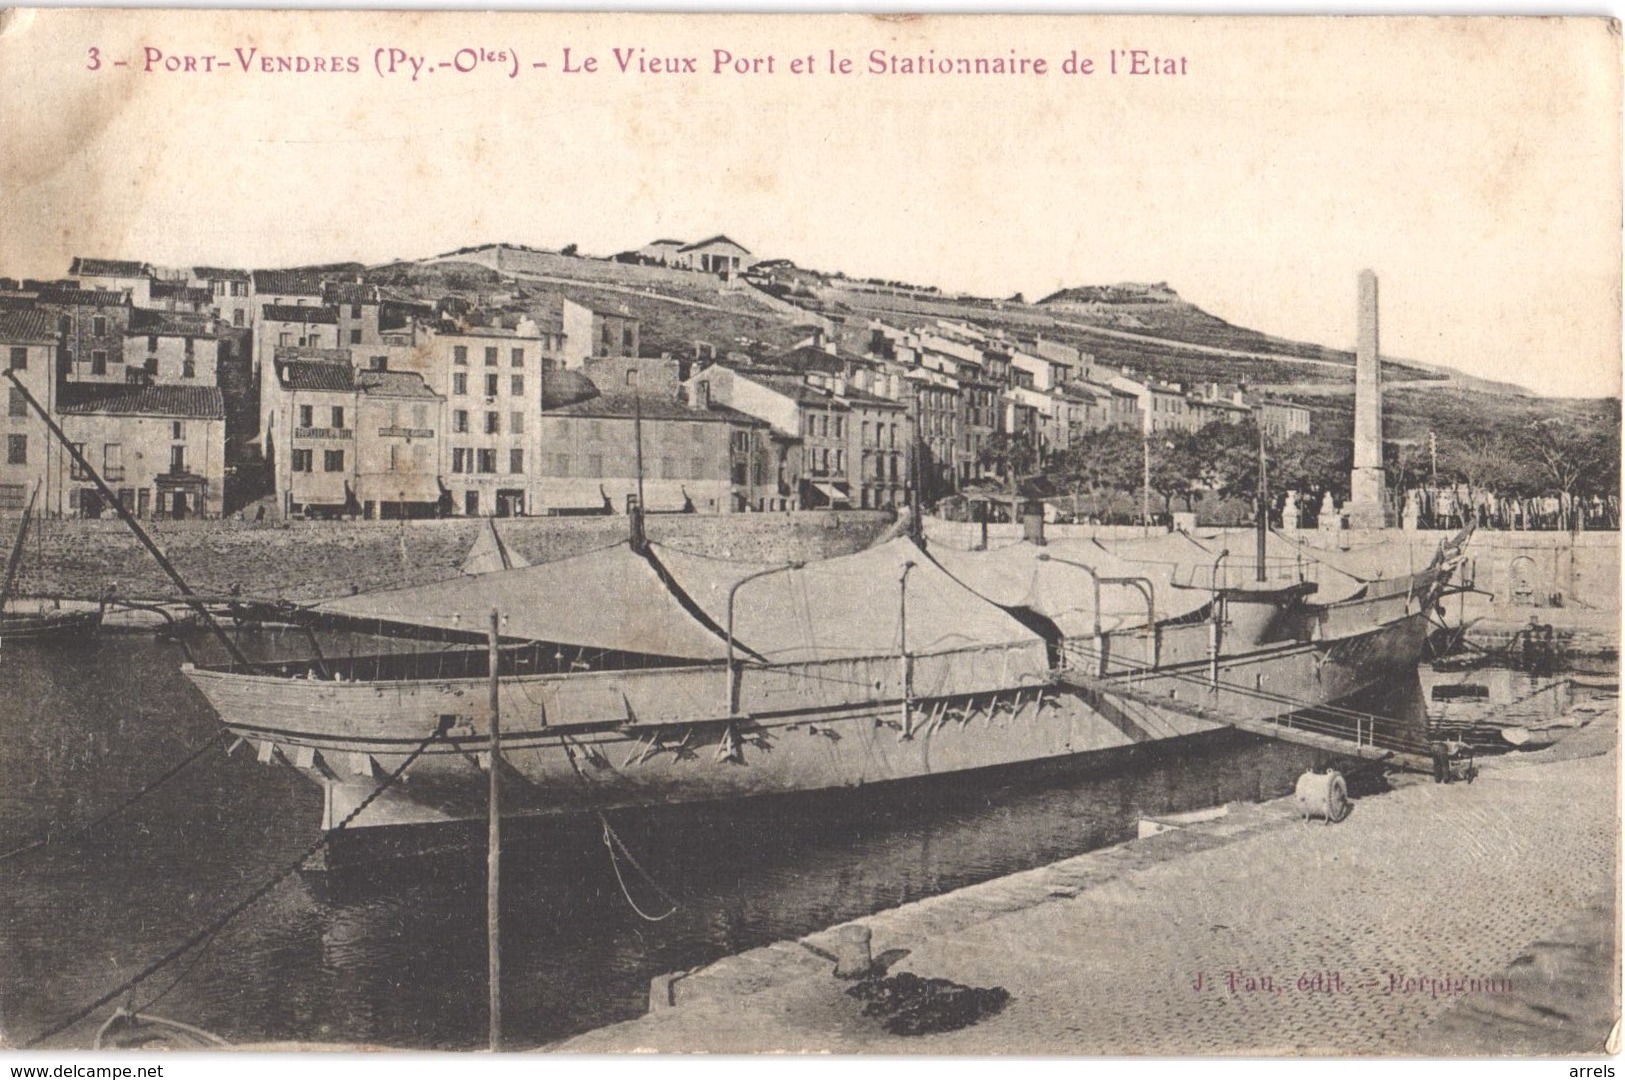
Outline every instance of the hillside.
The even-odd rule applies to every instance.
[[[823,321],[846,327],[842,345],[856,353],[865,350],[871,320],[915,328],[945,319],[1064,342],[1094,356],[1098,362],[1183,384],[1238,383],[1299,400],[1314,410],[1316,427],[1330,432],[1346,426],[1352,411],[1353,353],[1288,339],[1228,323],[1184,299],[1167,282],[1079,286],[1058,291],[1034,303],[950,294],[901,282],[864,280],[775,260],[745,283],[724,284],[710,275],[661,266],[639,265],[504,244],[493,244],[370,269],[368,278],[408,296],[460,295],[507,315],[522,311],[539,314],[561,295],[602,310],[626,311],[642,320],[644,351],[691,355],[701,341],[719,352],[770,353],[788,348]],[[1435,429],[1513,430],[1539,417],[1595,412],[1597,402],[1564,403],[1536,397],[1520,387],[1471,377],[1448,368],[1399,358],[1383,358],[1391,438],[1410,439]]]

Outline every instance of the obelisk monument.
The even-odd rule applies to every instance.
[[[1377,278],[1371,270],[1363,270],[1358,277],[1358,337],[1356,358],[1353,466],[1351,475],[1350,500],[1346,509],[1350,528],[1382,528],[1388,526],[1382,453],[1382,417]]]

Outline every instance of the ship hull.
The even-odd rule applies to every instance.
[[[1335,704],[1416,665],[1425,639],[1426,616],[1414,613],[1360,612],[1369,629],[1353,626],[1332,640],[1282,642],[1206,660],[1159,656],[1159,638],[1122,644],[1125,656],[1143,648],[1151,670],[1063,670],[1049,682],[935,696],[911,695],[905,711],[898,657],[819,671],[755,673],[757,679],[803,686],[801,694],[768,694],[745,673],[735,715],[724,708],[726,677],[721,668],[683,668],[570,676],[505,675],[500,684],[504,815],[550,817],[633,806],[665,806],[866,787],[1039,763],[1050,764],[1213,731],[1227,725],[1213,716],[1279,717],[1305,704]],[[487,681],[479,678],[353,683],[240,674],[187,667],[186,672],[233,732],[254,744],[262,761],[292,764],[318,783],[323,793],[322,827],[355,830],[461,821],[485,816],[488,762]],[[669,702],[664,716],[653,716],[655,698]]]

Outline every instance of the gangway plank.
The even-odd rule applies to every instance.
[[[1251,734],[1306,746],[1342,756],[1362,759],[1425,774],[1433,772],[1432,758],[1418,748],[1414,750],[1376,745],[1370,730],[1355,729],[1346,737],[1308,729],[1294,724],[1290,713],[1279,719],[1266,719],[1244,715],[1215,706],[1206,706],[1152,694],[1111,678],[1099,679],[1080,675],[1073,670],[1062,677],[1063,684],[1090,697],[1101,693],[1212,723],[1226,725]]]

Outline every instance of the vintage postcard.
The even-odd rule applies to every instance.
[[[9,1051],[315,1049],[1010,1055],[1596,1056],[1618,1051],[1621,32],[1609,19],[379,13],[18,9],[0,12],[0,369],[6,403],[0,502],[0,1041]]]

